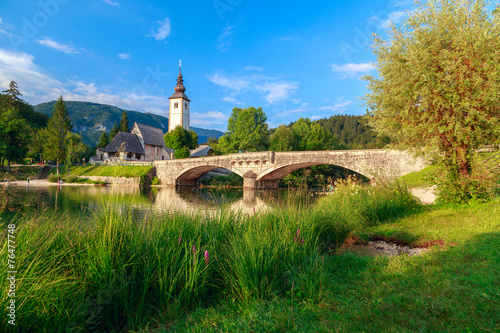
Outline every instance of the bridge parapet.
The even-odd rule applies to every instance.
[[[369,178],[379,176],[387,179],[396,178],[411,172],[419,171],[427,165],[422,159],[416,159],[407,153],[393,150],[380,150],[374,149],[370,150],[316,151],[294,152],[281,152],[277,153],[272,151],[265,152],[243,153],[199,158],[161,161],[155,161],[157,175],[165,186],[186,185],[194,185],[194,181],[207,172],[219,168],[224,168],[237,174],[244,178],[244,188],[276,188],[279,180],[289,173],[299,169],[315,165],[329,164],[343,167],[359,173]]]

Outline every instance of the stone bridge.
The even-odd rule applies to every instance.
[[[356,172],[369,178],[378,177],[383,177],[387,179],[394,179],[409,173],[419,171],[426,166],[422,159],[416,159],[407,153],[393,150],[368,149],[368,150],[313,151],[287,152],[277,152],[271,151],[265,152],[243,153],[199,158],[158,161],[154,162],[158,177],[165,186],[194,186],[197,179],[206,173],[218,168],[224,168],[237,174],[244,178],[244,188],[277,188],[279,180],[288,174],[296,170],[316,165],[336,165]]]

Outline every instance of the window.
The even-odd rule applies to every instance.
[[[178,108],[179,106],[178,107],[178,102],[175,102],[174,104],[174,108]]]
[[[186,101],[185,103],[185,109],[189,108],[188,107],[188,103]]]

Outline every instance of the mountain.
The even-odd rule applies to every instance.
[[[88,102],[70,101],[65,101],[73,126],[73,131],[82,134],[83,140],[89,146],[96,146],[103,131],[109,132],[112,128],[115,122],[119,125],[122,113],[124,110],[117,107],[108,105]],[[168,131],[168,118],[163,116],[135,111],[126,110],[130,126],[135,122],[159,128],[166,132]],[[199,143],[206,142],[209,137],[213,137],[218,138],[225,134],[220,131],[190,127],[199,135]],[[54,108],[55,101],[51,101],[34,106],[35,111],[49,116]]]

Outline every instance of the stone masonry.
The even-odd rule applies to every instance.
[[[161,161],[154,162],[157,171],[157,175],[164,185],[169,186],[183,185],[190,186],[195,185],[195,181],[204,174],[218,168],[224,168],[244,177],[244,188],[277,188],[279,180],[289,173],[299,169],[316,165],[328,164],[340,166],[354,171],[369,178],[377,178],[394,179],[409,173],[419,171],[426,166],[424,160],[416,158],[404,152],[391,150],[368,149],[370,150],[313,151],[289,152],[276,152],[272,151],[264,152],[244,153],[198,158]]]

